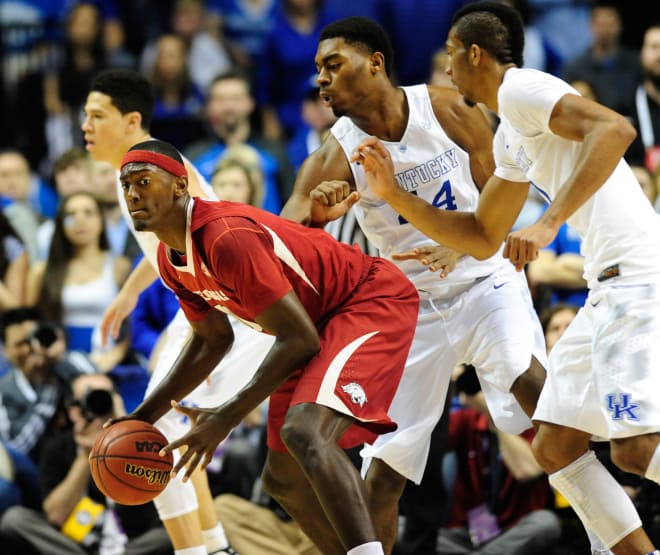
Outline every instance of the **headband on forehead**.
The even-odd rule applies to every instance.
[[[172,174],[177,177],[187,177],[187,171],[184,165],[166,155],[151,151],[143,150],[133,150],[126,153],[122,160],[121,165],[122,168],[128,164],[133,162],[138,163],[147,163],[152,164]]]

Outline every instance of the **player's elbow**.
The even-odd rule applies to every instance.
[[[482,236],[481,240],[476,244],[470,253],[475,259],[482,261],[487,259],[491,257],[496,254],[498,250],[501,246],[501,242],[497,242],[486,236]]]
[[[613,132],[619,141],[627,147],[634,141],[637,135],[637,131],[628,118],[621,115],[617,114],[612,123]]]

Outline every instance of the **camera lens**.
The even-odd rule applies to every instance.
[[[49,324],[40,324],[39,326],[31,336],[38,341],[44,348],[48,348],[54,343],[57,338],[57,335],[55,327]]]
[[[96,389],[88,391],[82,403],[83,412],[90,418],[108,416],[112,413],[113,405],[113,401],[111,393],[109,391],[102,389]]]

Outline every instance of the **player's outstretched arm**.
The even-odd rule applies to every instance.
[[[103,315],[100,327],[102,344],[106,346],[109,335],[115,339],[118,337],[122,323],[129,314],[134,310],[140,293],[146,289],[158,276],[157,272],[144,257],[133,270],[124,283],[118,294],[106,310]]]
[[[189,416],[194,422],[192,429],[184,436],[166,446],[162,451],[166,453],[185,445],[187,449],[173,470],[175,474],[186,466],[185,478],[189,477],[198,465],[204,466],[209,463],[216,447],[247,415],[273,392],[295,371],[303,367],[320,349],[320,340],[315,326],[294,292],[290,292],[268,307],[255,319],[258,324],[275,335],[276,340],[250,382],[228,402],[214,409],[194,409],[176,406],[177,410]]]
[[[482,192],[476,212],[467,212],[439,210],[424,200],[407,192],[399,187],[394,176],[393,165],[389,153],[378,139],[371,137],[360,144],[352,160],[363,165],[369,186],[377,196],[391,205],[394,210],[431,239],[445,246],[480,259],[488,258],[498,250],[514,222],[527,197],[529,184],[506,181],[493,176],[487,182]]]

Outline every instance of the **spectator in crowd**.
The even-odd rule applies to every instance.
[[[92,191],[100,202],[105,222],[106,232],[111,252],[116,256],[122,256],[133,262],[141,252],[138,245],[122,215],[116,192],[116,171],[110,162],[91,159],[91,177]]]
[[[40,191],[46,192],[48,188],[32,173],[27,160],[24,155],[15,150],[0,151],[0,199],[4,207],[5,213],[12,225],[23,241],[31,263],[37,260],[38,251],[37,246],[36,232],[42,213],[39,208]],[[55,195],[53,191],[52,195],[54,203]]]
[[[40,506],[42,501],[40,489],[38,485],[38,472],[36,464],[26,455],[8,446],[4,441],[0,438],[0,520],[6,510],[13,506],[19,505],[36,509]]]
[[[56,418],[58,408],[69,387],[70,380],[77,375],[97,371],[90,361],[80,354],[68,351],[62,329],[44,321],[38,309],[21,307],[3,312],[1,322],[2,338],[5,356],[12,366],[11,371],[0,380],[0,435],[7,445],[37,461],[43,440],[61,425]]]
[[[544,334],[548,353],[549,353],[567,328],[574,319],[579,307],[575,305],[560,302],[552,305],[543,310],[539,316]]]
[[[625,114],[630,116],[638,134],[626,153],[626,160],[632,165],[644,165],[652,171],[660,161],[660,23],[654,23],[646,30],[640,55],[643,77],[636,90],[622,110]]]
[[[183,39],[187,45],[187,63],[192,81],[198,89],[202,91],[207,90],[216,75],[227,71],[232,67],[231,60],[223,44],[207,30],[206,25],[207,12],[204,0],[176,0],[172,9],[171,20],[171,31]],[[141,56],[140,68],[144,75],[151,75],[155,63],[158,39],[154,39],[145,46]]]
[[[569,83],[580,80],[590,83],[599,101],[614,110],[620,110],[624,104],[633,94],[641,72],[638,52],[621,44],[622,21],[619,10],[613,2],[596,2],[591,8],[590,24],[592,40],[588,49],[576,57],[567,61],[561,72],[563,78]]]
[[[231,146],[224,152],[211,178],[211,186],[219,199],[247,204],[258,207],[262,206],[264,193],[263,174],[261,170],[259,152],[248,145],[239,144]]]
[[[282,0],[276,16],[275,24],[268,35],[262,56],[258,62],[256,85],[256,98],[262,110],[264,135],[272,139],[287,141],[294,136],[302,125],[301,112],[302,101],[309,88],[309,76],[314,73],[314,56],[321,29],[337,17],[332,8],[332,2],[323,0]]]
[[[92,167],[91,160],[87,152],[79,147],[74,147],[59,155],[53,166],[53,181],[58,199],[64,198],[74,193],[82,191],[90,191],[92,187]],[[39,261],[47,258],[55,226],[54,218],[48,218],[39,225],[37,232],[38,254]]]
[[[258,150],[260,154],[266,192],[262,208],[274,213],[279,213],[282,201],[289,197],[294,179],[293,171],[285,150],[279,142],[266,138],[253,128],[250,118],[255,108],[255,102],[250,91],[250,82],[247,76],[240,72],[234,71],[217,76],[207,91],[206,116],[212,135],[206,139],[190,146],[184,151],[205,179],[209,182],[220,157],[228,146],[246,143]]]
[[[63,153],[74,146],[82,144],[82,136],[77,123],[87,89],[94,74],[107,66],[106,55],[103,42],[103,22],[101,12],[93,2],[81,2],[74,4],[67,15],[64,36],[57,53],[58,61],[48,68],[43,79],[43,90],[46,116],[45,127],[48,149],[48,167]]]
[[[224,37],[232,59],[236,65],[252,75],[255,62],[263,55],[267,35],[275,24],[275,18],[279,2],[275,0],[253,0],[246,2],[239,0],[208,0],[208,9],[212,18],[217,21],[211,22],[217,27]]]
[[[7,511],[0,522],[0,532],[8,543],[10,552],[28,555],[88,555],[92,553],[135,555],[169,555],[173,549],[151,503],[139,506],[122,506],[109,502],[100,492],[91,479],[88,457],[92,447],[108,418],[124,414],[123,405],[109,377],[101,373],[78,376],[72,383],[72,394],[68,403],[67,412],[71,425],[67,430],[48,438],[40,461],[39,472],[44,498],[41,511],[16,505]]]
[[[409,85],[427,81],[429,64],[434,52],[443,45],[447,34],[452,13],[468,0],[450,0],[439,2],[432,0],[417,0],[409,2],[402,2],[398,0],[381,0],[379,5],[380,17],[374,18],[381,22],[391,37],[394,49],[397,54],[394,59],[393,81],[401,85]]]
[[[456,387],[463,407],[450,414],[448,452],[445,463],[445,477],[449,485],[451,505],[448,523],[442,530],[438,542],[436,555],[482,554],[507,555],[550,554],[561,533],[559,521],[556,515],[548,509],[552,496],[547,478],[535,459],[531,446],[534,434],[531,428],[518,436],[502,432],[494,426],[474,368],[467,365],[456,378]]]
[[[114,298],[130,269],[130,263],[126,258],[114,256],[110,251],[100,204],[93,194],[86,192],[78,192],[62,200],[55,221],[55,228],[47,261],[35,264],[31,269],[28,287],[28,303],[39,306],[49,320],[63,323],[67,332],[69,348],[87,353],[101,371],[110,372],[127,356],[130,346],[128,336],[121,339],[107,350],[92,338],[99,325],[104,311]]]
[[[556,62],[545,69],[555,75],[567,60],[571,59],[588,49],[591,40],[590,23],[590,8],[593,0],[529,0],[531,11],[531,24],[541,32],[543,40]]]
[[[297,172],[305,159],[320,146],[337,118],[330,107],[325,104],[319,95],[319,89],[315,82],[315,75],[303,99],[301,109],[302,124],[295,135],[288,143],[288,156]]]
[[[156,44],[156,57],[150,77],[154,92],[155,102],[152,124],[152,131],[158,136],[172,143],[180,150],[204,136],[202,117],[204,102],[203,94],[197,85],[192,81],[187,64],[188,46],[183,38],[174,34],[165,34],[159,38]]]
[[[2,242],[0,250],[0,312],[12,308],[23,305],[25,300],[27,279],[29,268],[29,262],[23,242],[4,213],[0,210],[0,238]]]

